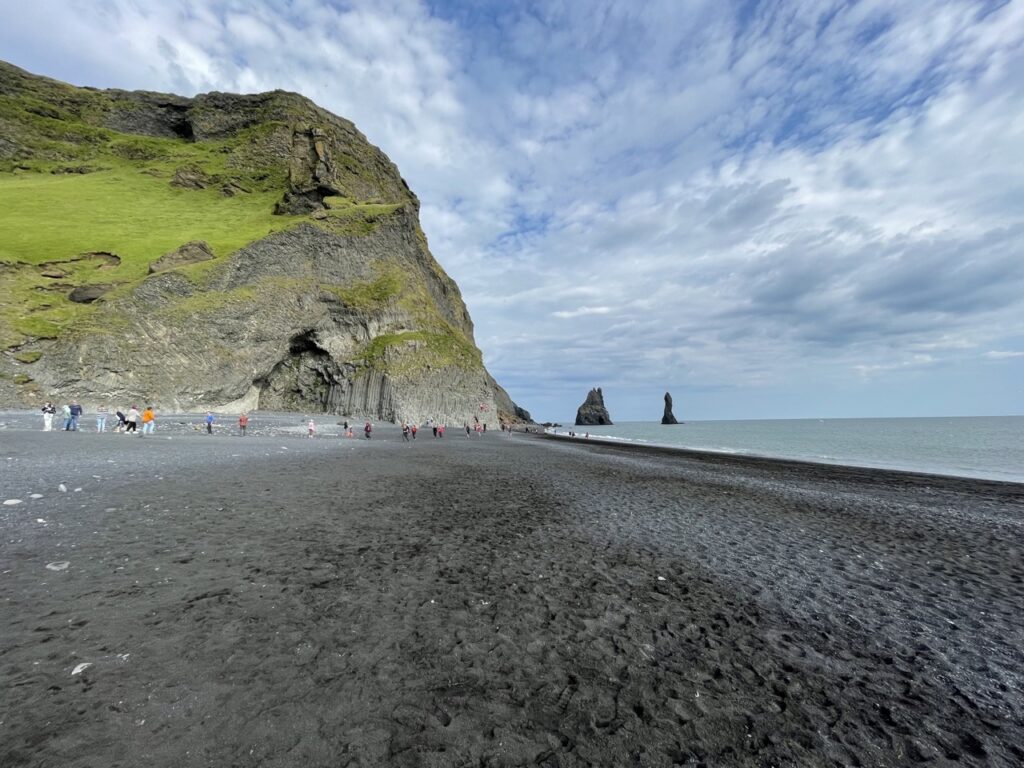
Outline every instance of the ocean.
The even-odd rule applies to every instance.
[[[677,425],[662,425],[656,422],[622,422],[612,426],[562,427],[555,430],[561,435],[573,430],[578,434],[615,441],[728,453],[804,460],[825,463],[915,471],[936,474],[1024,482],[1024,416],[960,417],[695,421]]]

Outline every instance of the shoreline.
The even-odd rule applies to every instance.
[[[592,435],[588,438],[541,431],[537,436],[546,439],[584,445],[592,445],[654,455],[679,456],[712,463],[719,462],[745,468],[761,466],[767,468],[773,465],[783,468],[834,469],[852,479],[865,472],[880,473],[905,478],[908,482],[929,483],[943,482],[990,483],[999,486],[1019,486],[1024,493],[1024,480],[1008,480],[995,478],[952,474],[858,464],[854,464],[748,453],[743,453],[638,442],[626,439]]]

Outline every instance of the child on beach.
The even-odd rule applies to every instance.
[[[314,420],[310,419],[307,425],[307,438],[314,438],[316,433],[316,426]]]
[[[141,418],[143,425],[142,434],[152,434],[155,427],[155,413],[151,405],[148,405],[142,414]]]
[[[105,432],[105,426],[107,418],[109,414],[109,408],[105,405],[98,405],[96,413],[96,430],[99,434]]]

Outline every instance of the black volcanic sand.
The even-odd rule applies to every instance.
[[[631,766],[1024,765],[1024,486],[867,470],[626,449],[496,433],[470,440],[453,428],[442,442],[425,434],[408,446],[391,427],[366,440],[178,435],[142,439],[8,429],[0,433],[0,497],[24,502],[1,507],[0,766]]]

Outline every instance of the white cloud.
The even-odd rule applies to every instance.
[[[83,83],[180,91],[292,89],[349,118],[393,158],[421,199],[423,224],[435,254],[461,285],[489,366],[525,405],[574,401],[573,388],[601,380],[607,390],[669,384],[742,389],[775,385],[799,389],[809,379],[842,382],[852,369],[877,383],[926,365],[937,388],[944,365],[1003,354],[1024,322],[1024,186],[1024,3],[945,0],[931,4],[800,0],[746,8],[718,2],[677,2],[463,6],[441,19],[416,0],[356,1],[342,6],[299,0],[284,6],[215,1],[147,6],[128,1],[58,6],[52,0],[12,10],[0,35],[4,49],[26,54],[15,63]]]

